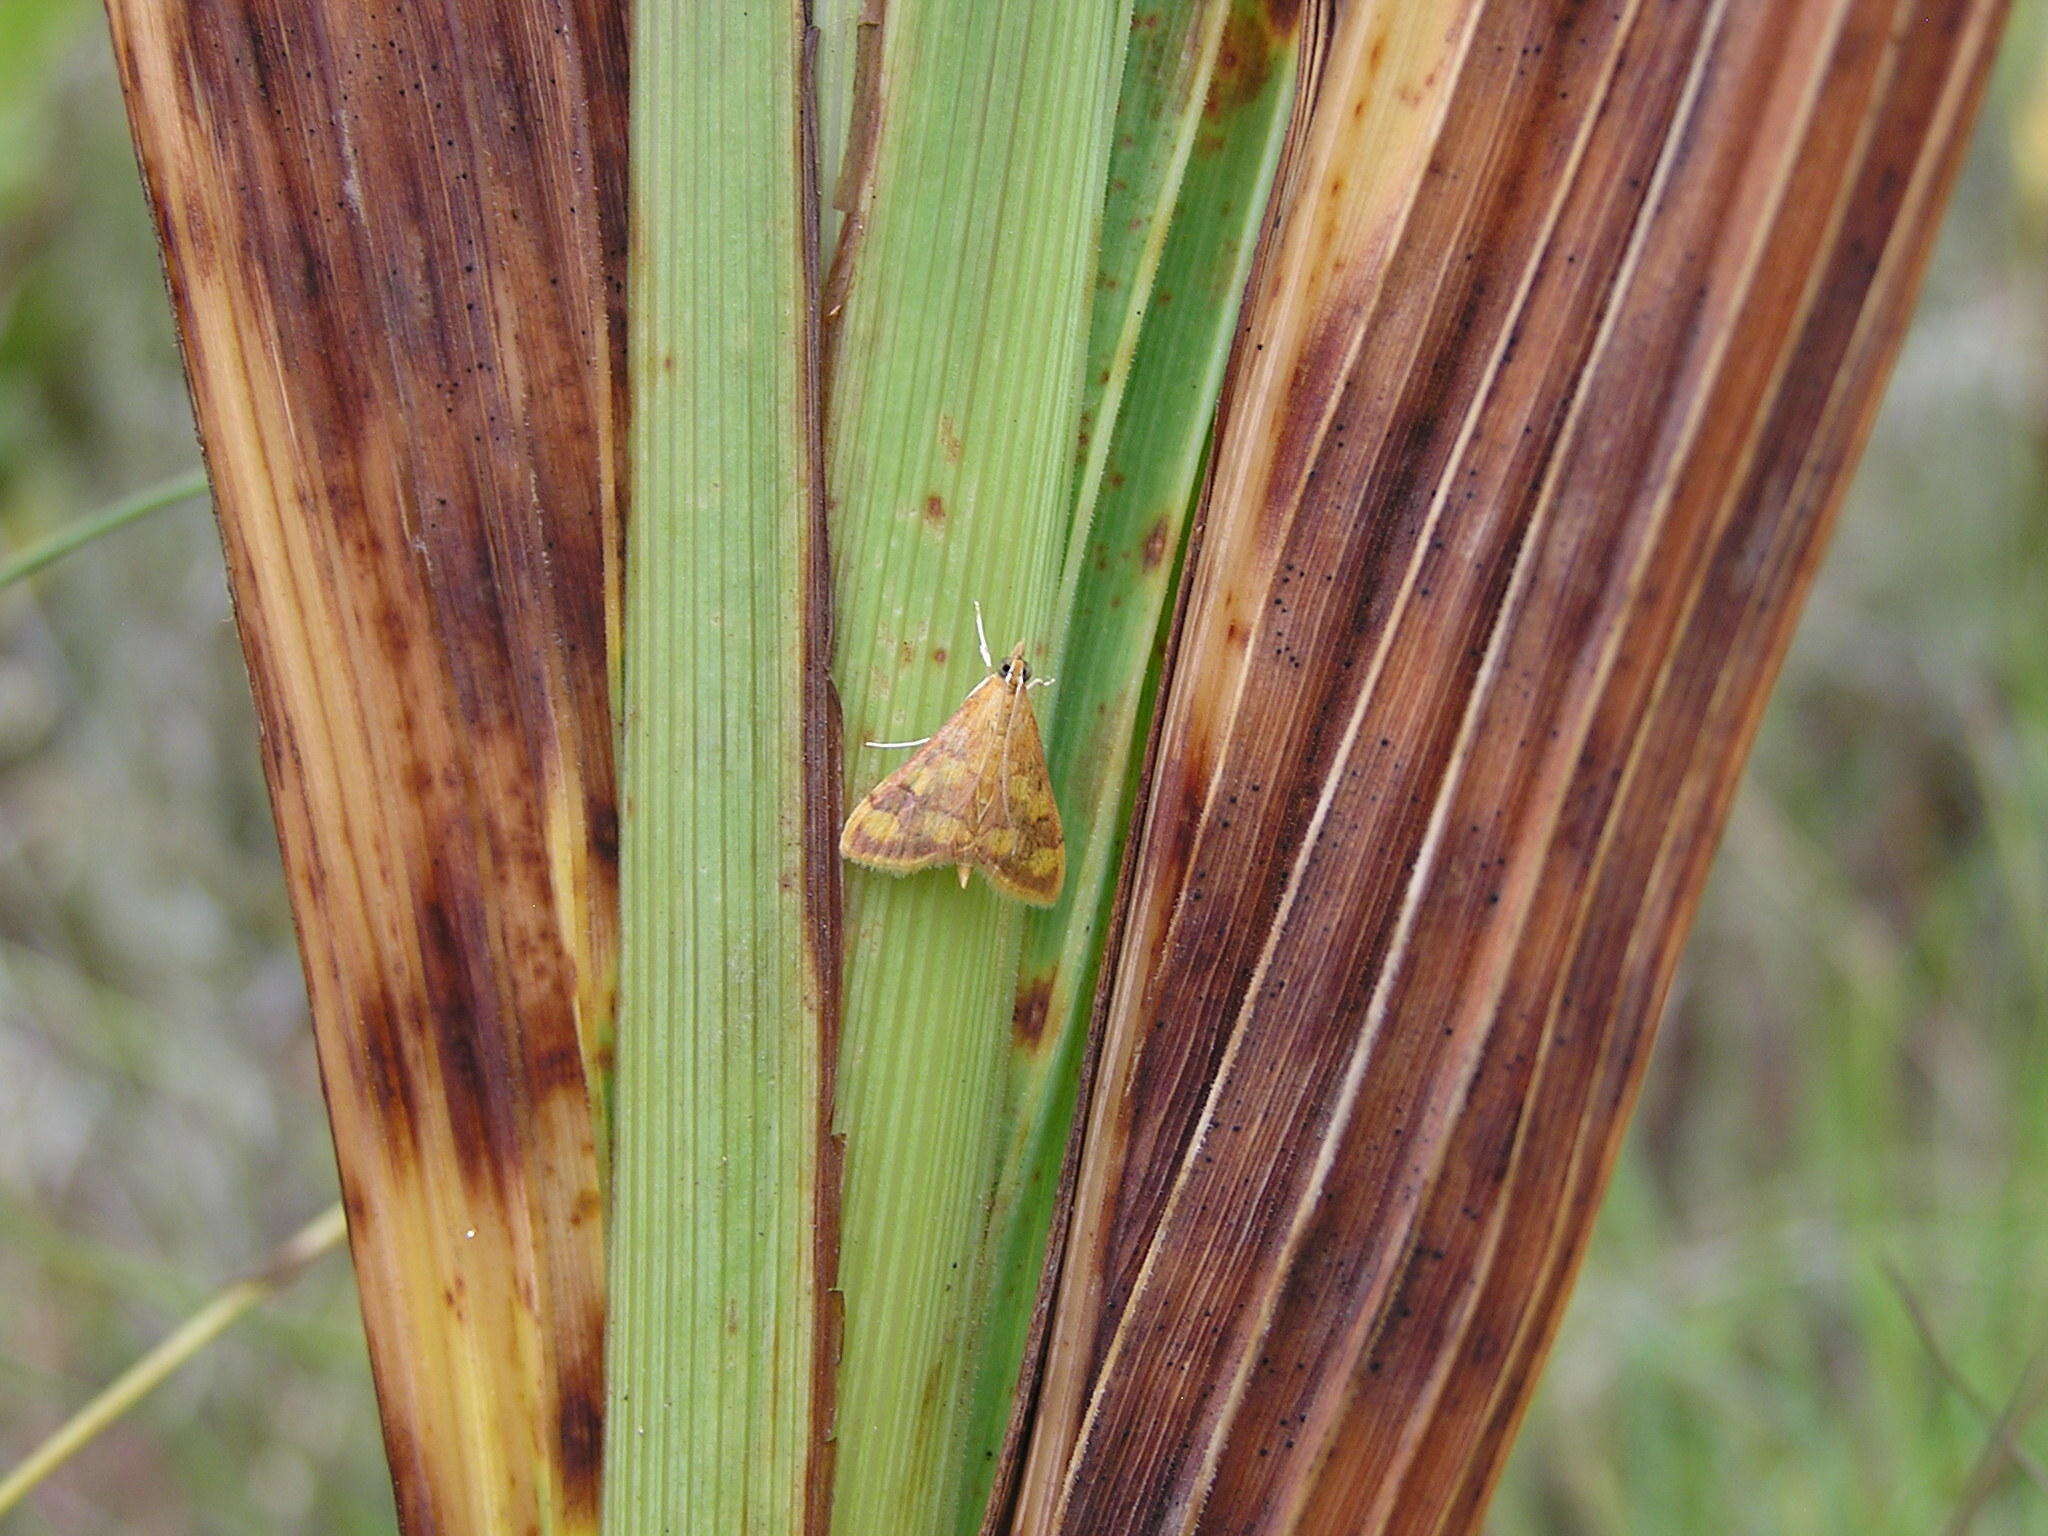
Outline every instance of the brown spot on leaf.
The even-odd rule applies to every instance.
[[[619,817],[616,803],[609,797],[590,796],[587,802],[588,819],[586,831],[593,858],[606,867],[615,867],[618,861],[619,843]]]
[[[1041,1042],[1048,1017],[1052,983],[1050,977],[1039,977],[1026,982],[1017,994],[1013,1011],[1013,1039],[1018,1046],[1026,1050],[1035,1050]]]
[[[571,1031],[561,1030],[538,1039],[531,1053],[530,1066],[534,1095],[538,1097],[553,1093],[569,1092],[580,1094],[586,1091],[584,1063],[579,1042]]]
[[[927,496],[923,512],[925,521],[934,528],[942,528],[946,522],[947,512],[942,498],[936,492]]]
[[[601,1384],[564,1380],[558,1416],[558,1440],[564,1503],[570,1510],[596,1512],[598,1504],[602,1456],[602,1425]]]
[[[941,414],[938,424],[938,432],[942,452],[947,462],[958,464],[964,455],[964,444],[956,424],[950,416]]]
[[[1259,95],[1270,77],[1274,55],[1274,35],[1272,23],[1248,9],[1234,9],[1224,28],[1203,114],[1212,120],[1225,117],[1239,110]]]
[[[1148,572],[1155,570],[1160,566],[1166,553],[1168,532],[1167,519],[1162,515],[1151,526],[1140,548],[1141,567]]]

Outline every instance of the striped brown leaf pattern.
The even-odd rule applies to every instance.
[[[1030,1533],[1475,1531],[1584,1246],[1733,784],[1896,347],[2004,12],[1997,0],[1463,0],[1329,5],[1230,389],[1130,878],[1131,911],[1108,991],[1068,1252],[1026,1481]]]

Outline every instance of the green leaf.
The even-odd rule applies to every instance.
[[[1121,0],[901,0],[888,6],[863,100],[872,102],[870,176],[849,216],[826,306],[832,333],[828,438],[838,603],[838,661],[851,793],[863,793],[901,758],[860,743],[923,736],[944,721],[984,672],[975,650],[974,602],[983,603],[994,645],[1023,641],[1041,673],[1065,624],[1057,608],[1071,521],[1070,478],[1113,115],[1129,9]],[[1007,1079],[1023,908],[978,881],[963,891],[947,870],[899,878],[847,869],[847,986],[839,1120],[848,1141],[842,1267],[847,1329],[838,1408],[834,1529],[845,1536],[970,1531],[979,1524],[993,1456],[973,1409],[996,1271],[990,1204],[1011,1140]],[[1056,686],[1033,696],[1054,721],[1065,709]]]
[[[1250,4],[1144,4],[1132,18],[1094,263],[1076,287],[1072,241],[1052,244],[1071,206],[1045,201],[1044,151],[1031,151],[1039,185],[993,186],[968,168],[1010,164],[1053,130],[1032,78],[985,102],[988,140],[895,138],[930,89],[943,125],[966,107],[949,81],[1001,78],[1030,50],[977,37],[978,59],[922,69],[905,89],[884,64],[866,202],[849,209],[850,283],[830,420],[849,742],[925,735],[973,684],[971,600],[983,600],[999,650],[1021,635],[1057,685],[1040,697],[1070,854],[1067,891],[1052,910],[1030,914],[976,886],[963,894],[943,873],[904,880],[850,871],[848,1044],[841,1119],[850,1140],[845,1266],[849,1339],[841,1419],[839,1530],[976,1530],[1010,1426],[1076,1093],[1082,1031],[1149,710],[1148,678],[1241,291],[1291,95],[1293,44]],[[887,60],[935,57],[930,36],[898,34],[911,8],[892,7],[884,30]],[[851,791],[863,791],[897,759],[855,750]],[[1067,101],[1090,79],[1076,60],[1059,77]]]
[[[826,1485],[811,1465],[824,1440],[826,1327],[833,1181],[825,1115],[831,1062],[833,895],[810,871],[830,868],[831,760],[824,739],[823,562],[813,339],[815,306],[802,83],[803,5],[790,1],[742,7],[645,7],[638,17],[634,64],[632,190],[639,238],[631,272],[632,504],[626,561],[622,800],[622,937],[604,1529],[619,1533],[801,1533]]]

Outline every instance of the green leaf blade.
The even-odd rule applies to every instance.
[[[872,177],[835,264],[829,437],[839,656],[850,794],[859,795],[902,759],[858,744],[921,737],[942,724],[984,672],[975,647],[974,603],[981,602],[993,646],[1025,641],[1033,667],[1044,672],[1061,623],[1057,605],[1070,526],[1069,478],[1126,6],[1122,1],[906,0],[887,9],[873,88]],[[995,1277],[987,1222],[1008,1139],[1006,1073],[1024,909],[977,881],[963,891],[946,870],[896,879],[855,867],[847,872],[846,1031],[838,1122],[848,1138],[843,1262],[847,1334],[839,1403],[834,1531],[845,1533],[971,1532],[980,1522],[993,1452],[970,1437],[979,1348]],[[1058,687],[1033,696],[1044,717],[1061,711]]]
[[[644,11],[636,35],[633,174],[639,236],[632,273],[633,485],[626,565],[621,971],[605,1530],[622,1533],[816,1530],[829,1375],[817,1368],[828,1344],[833,1157],[824,1135],[832,1058],[834,890],[809,875],[831,865],[826,840],[833,765],[817,745],[823,710],[821,501],[813,372],[815,297],[802,71],[803,7],[791,4]]]

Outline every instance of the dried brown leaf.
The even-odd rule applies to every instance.
[[[606,674],[620,467],[625,13],[607,0],[543,0],[422,7],[334,0],[111,0],[121,77],[158,227],[219,514],[303,952],[400,1520],[414,1533],[595,1528],[603,1404],[600,1144],[591,1095],[605,1071],[614,981],[616,824]]]
[[[1059,1507],[1031,1532],[1475,1531],[1582,1248],[1736,772],[1887,370],[2003,14],[1999,0],[1718,0],[1693,6],[1484,0],[1465,6],[1336,5],[1229,399],[1133,872],[1134,906],[1113,980],[1033,1463],[1063,1466]],[[1405,106],[1405,133],[1356,127]]]

